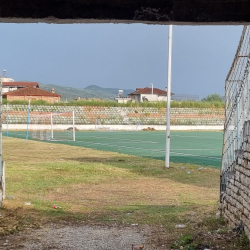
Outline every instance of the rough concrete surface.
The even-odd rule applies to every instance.
[[[15,22],[13,23],[23,22],[73,23],[84,22],[92,23],[103,22],[134,23],[132,22],[169,24],[174,22],[183,24],[198,23],[202,24],[207,23],[229,23],[240,24],[250,22],[250,1],[246,0],[156,0],[139,0],[135,1],[131,0],[96,0],[94,1],[88,0],[0,0],[0,22]]]
[[[122,250],[131,249],[133,244],[137,244],[139,245],[144,244],[144,249],[149,250],[153,250],[147,243],[147,235],[151,233],[148,228],[144,227],[133,226],[122,228],[118,227],[96,226],[77,226],[75,225],[59,226],[55,224],[51,224],[50,226],[40,229],[28,231],[0,238],[0,249],[11,249],[40,250],[44,250],[48,249],[59,250],[63,249],[72,250]]]

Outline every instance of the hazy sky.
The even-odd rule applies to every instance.
[[[7,76],[19,81],[28,80],[42,83],[83,88],[93,84],[105,87],[114,87],[122,89],[134,89],[138,87],[151,87],[150,83],[153,83],[155,87],[164,89],[167,85],[168,34],[168,26],[137,24],[73,24],[69,25],[47,24],[0,24],[1,37],[0,42],[1,47],[0,60],[0,73],[3,69],[7,69]],[[196,94],[201,98],[213,93],[224,95],[224,81],[230,67],[236,51],[243,26],[173,26],[173,52],[172,75],[172,92],[178,94]]]

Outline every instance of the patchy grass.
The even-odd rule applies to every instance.
[[[71,146],[10,138],[4,138],[3,145],[3,157],[6,162],[6,198],[1,213],[7,215],[17,213],[19,223],[9,223],[13,220],[0,221],[0,234],[15,232],[30,223],[32,227],[37,228],[37,221],[43,222],[60,219],[74,221],[83,221],[87,223],[131,225],[144,224],[149,225],[156,230],[152,234],[154,244],[169,245],[178,249],[182,246],[186,249],[200,249],[196,246],[219,244],[215,239],[209,236],[231,237],[230,244],[248,245],[244,237],[234,237],[228,231],[223,220],[215,220],[215,213],[218,207],[219,191],[219,169],[206,167],[200,170],[198,165],[171,163],[170,168],[166,169],[163,161],[89,149]],[[175,224],[186,224],[185,229],[176,229]],[[54,204],[60,207],[53,209]],[[24,204],[29,201],[31,205]]]
[[[204,168],[201,172],[196,165],[187,165],[182,169],[183,164],[172,164],[171,169],[165,169],[162,161],[143,158],[82,148],[31,141],[27,141],[18,139],[8,138],[4,140],[4,149],[3,156],[6,162],[6,171],[7,197],[10,195],[16,198],[11,203],[30,201],[35,209],[41,209],[42,201],[51,202],[51,204],[60,202],[63,209],[72,213],[85,210],[96,211],[101,207],[105,210],[106,209],[135,205],[180,206],[184,206],[188,210],[193,206],[201,205],[215,207],[218,197],[219,171],[212,168]],[[191,171],[191,175],[186,173]]]

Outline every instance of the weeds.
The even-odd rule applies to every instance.
[[[125,104],[110,100],[88,100],[72,101],[65,103],[61,102],[57,103],[49,103],[45,101],[41,100],[36,100],[38,101],[31,101],[32,106],[33,105],[56,106],[88,106],[93,107],[91,106],[102,107],[142,107],[146,108],[148,107],[152,108],[153,107],[159,109],[164,109],[167,107],[167,103],[163,101],[161,102],[141,102],[143,103],[138,102],[134,103],[135,102],[129,102]],[[217,101],[213,102],[191,101],[184,101],[180,102],[176,101],[172,101],[171,103],[171,107],[174,108],[224,108],[224,102],[219,102]],[[3,104],[7,104],[8,103],[12,105],[28,105],[29,101],[23,100],[7,101],[4,97],[3,99]]]
[[[193,236],[189,235],[183,235],[181,236],[174,242],[170,245],[171,248],[176,249],[195,250],[195,248],[194,247],[190,245],[193,241]]]

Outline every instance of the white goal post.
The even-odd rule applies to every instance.
[[[45,140],[49,140],[53,141],[58,140],[70,140],[75,141],[75,120],[74,111],[70,112],[49,112],[42,114],[31,114],[29,120],[29,133],[32,138],[36,139]]]

